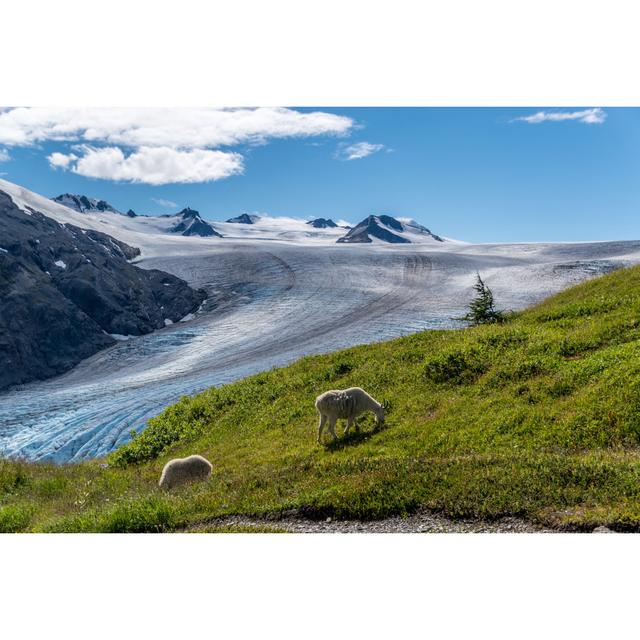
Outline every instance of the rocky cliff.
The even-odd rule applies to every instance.
[[[196,310],[205,298],[204,292],[192,289],[183,280],[158,270],[144,270],[129,263],[140,251],[103,233],[62,224],[34,210],[26,212],[16,206],[10,196],[0,190],[0,362],[0,388],[60,374],[99,350],[114,344],[113,335],[142,335],[176,321]]]

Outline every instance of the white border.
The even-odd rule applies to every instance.
[[[386,1],[372,0],[219,0],[211,3],[200,0],[111,0],[107,3],[94,0],[23,0],[2,5],[0,105],[126,106],[284,106],[563,105],[606,106],[639,104],[637,5],[625,0],[537,0],[524,3],[511,0]]]
[[[411,637],[519,639],[538,638],[615,638],[636,627],[637,597],[633,579],[640,569],[637,536],[611,535],[510,534],[336,535],[212,535],[185,534],[181,535],[77,535],[5,536],[0,539],[3,560],[0,586],[3,638],[194,638],[407,638]]]
[[[604,106],[640,104],[638,16],[633,3],[611,0],[606,3],[581,0],[407,2],[240,0],[218,2],[125,0],[23,1],[4,3],[0,20],[0,105],[186,106],[191,105],[381,106],[396,105],[559,105]],[[635,627],[638,536],[423,535],[419,536],[28,536],[0,536],[0,625],[5,638],[189,638],[195,633],[224,638],[322,638],[488,637],[495,638],[616,637]]]

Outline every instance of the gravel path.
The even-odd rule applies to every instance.
[[[422,510],[407,517],[398,516],[376,521],[338,520],[329,519],[320,521],[297,517],[285,517],[277,520],[245,516],[230,516],[219,518],[206,524],[193,527],[192,531],[213,531],[219,528],[224,528],[231,531],[235,528],[246,532],[252,528],[295,533],[558,533],[555,531],[538,526],[518,518],[504,518],[493,522],[453,520],[441,515]]]

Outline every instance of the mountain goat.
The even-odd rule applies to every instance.
[[[178,485],[188,482],[207,479],[211,473],[212,467],[209,461],[199,455],[192,455],[185,458],[178,458],[170,460],[164,467],[159,482],[159,487],[165,489],[170,489]]]
[[[335,431],[335,424],[338,419],[347,419],[347,424],[342,435],[346,435],[353,425],[358,430],[356,420],[358,416],[369,410],[374,412],[377,425],[382,425],[384,421],[385,406],[379,403],[361,388],[355,387],[342,390],[329,390],[318,396],[315,402],[315,406],[320,416],[317,439],[320,443],[324,427],[327,422],[328,428],[335,442],[337,438]]]

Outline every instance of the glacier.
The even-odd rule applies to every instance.
[[[255,225],[212,224],[237,237],[209,238],[170,236],[141,226],[160,223],[103,212],[95,217],[81,214],[1,180],[0,189],[9,192],[20,207],[31,207],[62,221],[102,231],[141,249],[137,266],[165,270],[208,292],[209,298],[195,315],[147,335],[125,339],[85,360],[64,375],[10,389],[0,394],[0,455],[66,463],[104,455],[130,439],[132,430],[141,431],[149,419],[182,397],[293,361],[300,357],[383,340],[418,331],[456,327],[470,297],[477,270],[492,288],[499,308],[519,310],[586,278],[640,262],[640,241],[573,243],[497,244],[478,245],[455,242],[391,245],[336,245],[335,236],[308,235],[310,226],[266,220],[263,225],[275,230],[273,238],[260,237],[255,227],[245,232],[230,229]]]

